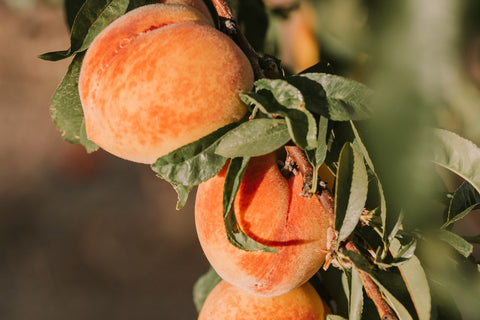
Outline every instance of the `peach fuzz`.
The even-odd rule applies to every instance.
[[[206,300],[200,313],[198,320],[270,320],[323,320],[325,316],[324,303],[311,284],[307,283],[285,294],[273,297],[261,297],[252,295],[236,287],[229,284],[225,281],[221,281],[210,293]]]
[[[254,240],[277,249],[277,253],[261,252],[247,252],[232,245],[227,238],[222,214],[223,210],[222,202],[225,177],[226,172],[225,168],[216,176],[200,185],[197,192],[195,212],[195,220],[198,237],[203,250],[211,265],[224,280],[252,294],[262,296],[273,296],[282,294],[302,285],[323,265],[326,252],[326,235],[329,224],[327,213],[317,197],[306,198],[302,196],[303,179],[301,175],[292,175],[288,180],[283,176],[276,163],[276,155],[272,154],[251,159],[243,178],[234,202],[234,212],[240,229]]]
[[[221,127],[239,120],[246,114],[247,108],[240,100],[239,93],[249,91],[253,85],[253,72],[247,58],[231,39],[208,24],[209,20],[196,9],[181,4],[156,4],[136,8],[115,21],[97,36],[85,55],[79,78],[79,91],[85,118],[87,136],[105,150],[119,157],[132,161],[150,164],[160,157],[182,146],[199,139]]]

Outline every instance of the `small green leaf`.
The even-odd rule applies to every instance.
[[[325,160],[327,154],[328,148],[327,144],[328,124],[328,119],[321,116],[318,122],[318,130],[317,147],[313,150],[307,150],[305,153],[309,161],[312,165],[314,169],[314,172],[318,172],[319,169]],[[317,192],[318,182],[318,174],[313,175],[312,188],[310,191],[311,195]]]
[[[467,139],[463,138],[452,132],[441,129],[434,129],[434,135],[436,138],[433,144],[434,148],[432,156],[432,161],[437,164],[457,174],[470,183],[477,192],[480,192],[480,148]]]
[[[71,29],[70,48],[66,50],[46,53],[39,56],[42,59],[52,61],[56,61],[70,57],[75,54],[83,51],[87,49],[96,36],[112,22],[121,16],[125,13],[129,4],[129,0],[87,0],[80,8],[75,18]]]
[[[92,152],[97,150],[98,146],[87,138],[85,127],[84,116],[79,94],[78,89],[78,79],[84,54],[78,54],[72,61],[65,76],[53,95],[50,101],[50,112],[53,122],[62,133],[62,138],[68,142],[82,145],[86,148],[87,152]]]
[[[238,227],[233,208],[234,199],[240,186],[241,181],[248,164],[250,158],[247,157],[243,158],[235,158],[231,159],[225,179],[225,182],[223,198],[223,213],[227,237],[231,244],[240,249],[247,251],[262,251],[275,253],[277,250],[264,245],[252,239],[241,230]]]
[[[198,140],[173,151],[159,159],[151,165],[152,170],[158,174],[161,178],[165,179],[175,185],[194,186],[209,179],[218,173],[226,162],[227,158],[221,156],[215,153],[215,150],[222,137],[230,130],[236,127],[239,124],[233,123],[221,128],[214,132]]]
[[[211,266],[208,271],[199,278],[195,283],[193,287],[193,299],[197,312],[201,310],[205,301],[209,294],[222,279],[215,271]]]
[[[445,228],[454,223],[462,219],[469,213],[474,210],[480,209],[480,194],[467,182],[465,182],[455,191],[449,206],[448,215],[448,220],[441,228]]]
[[[292,138],[297,145],[304,150],[310,150],[317,147],[317,124],[314,117],[305,107],[305,102],[302,95],[299,90],[285,80],[277,79],[273,80],[269,79],[260,79],[255,82],[255,93],[250,94],[244,98],[244,102],[257,105],[264,113],[271,115],[279,115],[286,118],[287,124]],[[250,99],[247,98],[249,95]]]
[[[343,148],[340,154],[339,165],[337,173],[337,182],[335,192],[335,230],[339,230],[339,235],[337,240],[337,244],[349,236],[356,226],[364,208],[367,197],[368,183],[368,178],[367,173],[362,155],[354,149],[352,143],[346,143]]]
[[[440,239],[447,243],[460,253],[462,255],[467,258],[473,251],[473,245],[468,242],[460,236],[452,232],[445,230],[440,230],[438,234]]]
[[[215,152],[220,155],[228,158],[243,157],[250,157],[263,155],[272,152],[286,144],[290,139],[290,135],[284,119],[256,119],[244,123],[227,133],[221,140],[217,147]]]
[[[363,304],[363,284],[358,272],[356,268],[352,268],[351,286],[350,295],[349,316],[349,320],[360,320],[362,316]]]
[[[430,320],[431,316],[431,303],[430,288],[423,268],[419,260],[416,256],[411,256],[407,261],[398,267],[410,294],[412,300],[415,306],[419,320]],[[394,256],[402,255],[401,250],[402,250],[400,242],[396,239],[391,242],[390,247]]]
[[[324,90],[320,91],[318,86],[313,89],[308,91],[308,96],[313,99],[312,94],[317,92],[318,96],[316,97],[317,103],[306,106],[310,111],[336,121],[363,120],[370,118],[371,112],[371,102],[373,95],[373,91],[361,83],[338,76],[324,73],[304,73],[294,77],[304,77],[309,79],[314,82],[319,84]],[[301,90],[303,94],[307,95],[306,90],[310,88],[306,88]],[[324,95],[326,95],[327,103],[322,103]]]

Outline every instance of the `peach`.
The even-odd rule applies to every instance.
[[[199,139],[221,127],[239,120],[246,114],[247,108],[240,100],[239,93],[251,90],[253,83],[253,72],[247,58],[232,40],[211,26],[211,21],[195,8],[179,4],[166,3],[144,6],[131,11],[115,21],[97,36],[86,53],[81,69],[79,81],[79,91],[85,118],[86,131],[89,138],[105,150],[121,158],[142,163],[152,163],[158,158],[184,145]]]
[[[276,163],[276,155],[272,153],[265,156],[252,158],[246,170],[234,202],[234,212],[239,228],[251,238],[265,245],[275,248],[279,252],[273,253],[260,251],[256,252],[245,251],[234,246],[227,239],[223,218],[222,196],[226,172],[225,168],[213,178],[199,185],[196,199],[195,220],[198,237],[203,250],[211,265],[223,279],[254,295],[265,296],[273,296],[283,294],[305,283],[323,264],[326,252],[326,233],[329,226],[329,221],[326,211],[316,196],[310,198],[302,196],[303,179],[300,173],[287,179],[281,173]]]
[[[231,285],[225,281],[221,281],[209,294],[200,312],[198,320],[269,320],[273,319],[278,320],[323,320],[325,316],[324,303],[311,284],[307,283],[302,286],[282,295],[271,297],[261,297],[252,295],[236,287]]]

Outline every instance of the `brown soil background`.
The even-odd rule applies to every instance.
[[[50,119],[48,106],[50,98],[66,71],[69,61],[52,63],[36,59],[39,53],[68,48],[69,37],[61,9],[39,3],[29,10],[13,11],[0,0],[0,319],[18,320],[67,319],[196,319],[191,293],[194,282],[208,267],[195,234],[193,212],[194,194],[183,211],[175,212],[176,193],[169,184],[157,178],[149,167],[120,160],[101,151],[87,155],[83,148],[64,142]]]

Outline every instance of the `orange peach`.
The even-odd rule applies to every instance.
[[[225,281],[221,281],[209,294],[200,312],[198,320],[273,320],[323,320],[325,316],[324,303],[311,284],[307,283],[302,286],[282,295],[271,297],[261,297],[252,295],[236,287],[231,285]]]
[[[301,174],[293,175],[288,179],[283,176],[276,163],[276,154],[270,154],[262,157],[252,158],[246,170],[234,202],[234,210],[239,228],[251,238],[265,245],[275,248],[279,252],[273,253],[260,251],[250,252],[239,249],[228,241],[223,219],[222,197],[226,170],[222,170],[217,176],[199,185],[197,193],[195,215],[197,234],[204,253],[212,266],[223,279],[254,295],[267,296],[280,295],[304,284],[323,264],[326,252],[326,233],[330,223],[327,214],[317,197],[310,198],[302,196],[303,179]]]
[[[158,158],[184,145],[199,139],[221,127],[239,120],[246,114],[247,108],[240,100],[239,93],[250,90],[253,85],[253,72],[247,58],[232,40],[211,26],[211,21],[195,8],[179,4],[168,3],[144,6],[131,11],[115,21],[97,36],[85,55],[79,79],[79,91],[85,118],[87,136],[105,150],[127,160],[144,163],[152,163]]]

